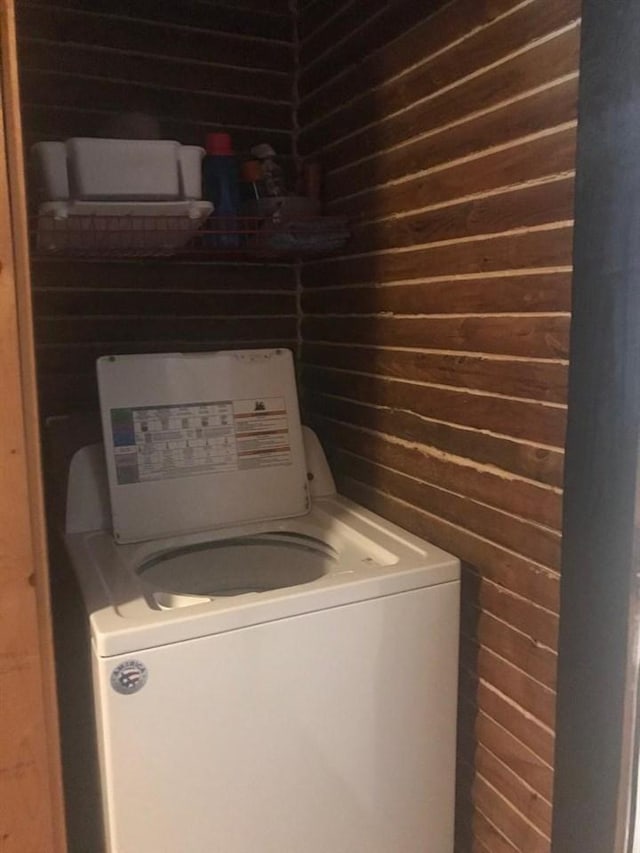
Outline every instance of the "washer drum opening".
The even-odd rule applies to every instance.
[[[309,583],[322,577],[336,559],[336,552],[326,543],[308,536],[285,534],[266,534],[261,536],[231,539],[204,543],[158,555],[147,561],[138,569],[138,573],[151,590],[177,596],[197,596],[216,597],[262,592]]]

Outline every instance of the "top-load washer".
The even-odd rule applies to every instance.
[[[88,609],[106,850],[114,853],[452,853],[458,638],[459,561],[337,494],[318,439],[300,424],[292,355],[287,350],[256,350],[197,355],[118,356],[101,359],[98,365],[104,445],[84,447],[73,458],[69,473],[65,542]]]

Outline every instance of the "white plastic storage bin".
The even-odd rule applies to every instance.
[[[42,201],[65,201],[71,199],[82,201],[173,201],[201,199],[201,165],[205,150],[196,146],[184,146],[173,140],[145,140],[82,138],[73,138],[63,142],[38,142],[31,148]]]
[[[73,198],[84,201],[118,200],[137,201],[175,201],[181,199],[179,172],[179,143],[165,140],[144,140],[73,138],[66,142],[70,187]]]
[[[186,199],[200,200],[202,197],[202,162],[205,152],[203,148],[196,146],[189,146],[181,145],[179,151],[179,157],[181,188],[181,196]]]
[[[67,151],[65,142],[37,142],[32,148],[32,158],[34,165],[35,179],[39,196],[52,201],[67,201],[70,197],[67,164]]]

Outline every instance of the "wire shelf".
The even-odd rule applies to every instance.
[[[36,217],[33,226],[33,244],[36,255],[50,257],[70,257],[92,259],[128,259],[174,257],[244,257],[281,258],[327,254],[344,246],[349,236],[346,217],[328,216],[283,220],[272,217],[210,217],[205,223],[187,216],[172,216],[83,214],[59,217],[46,213]]]

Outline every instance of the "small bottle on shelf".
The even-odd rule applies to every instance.
[[[240,238],[238,217],[240,202],[239,177],[237,164],[229,134],[220,132],[206,134],[206,153],[202,166],[203,188],[203,197],[214,205],[214,212],[208,222],[207,227],[210,232],[205,239],[208,246],[226,249],[234,249],[240,247]]]

